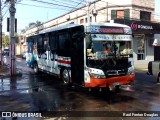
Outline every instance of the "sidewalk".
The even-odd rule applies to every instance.
[[[137,65],[134,67],[135,71],[140,71],[147,72],[148,71],[148,67],[145,65]]]
[[[10,73],[9,66],[5,65],[0,65],[0,77],[5,77],[10,76]]]
[[[135,66],[135,71],[140,71],[147,72],[148,70],[148,68],[136,67]]]
[[[148,70],[148,61],[144,62],[145,61],[137,61],[139,62],[135,62],[134,65],[135,71],[142,71],[147,72]]]
[[[0,65],[0,78],[10,77],[10,70],[9,67],[11,66],[5,65]],[[16,72],[14,76],[17,76],[22,75],[22,74],[16,67]]]

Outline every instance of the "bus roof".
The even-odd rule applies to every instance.
[[[77,24],[68,24],[56,27],[55,27],[48,29],[42,30],[38,33],[41,34],[54,31],[61,30],[74,27],[81,26],[87,27],[92,26],[107,26],[118,27],[122,27],[129,28],[129,26],[121,24],[115,23],[88,23],[83,25]]]
[[[48,29],[40,31],[39,34],[46,33],[46,32],[50,32],[60,30],[68,28],[70,28],[78,26],[82,26],[83,25],[75,24],[65,24],[67,25],[63,25],[56,27],[55,27]]]

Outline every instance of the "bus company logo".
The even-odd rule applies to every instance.
[[[140,29],[145,30],[153,30],[153,27],[149,25],[145,25],[139,24],[133,22],[131,25],[131,29],[134,30]]]
[[[151,30],[153,29],[153,27],[148,25],[138,25],[138,28],[148,30],[148,29]]]
[[[138,28],[138,24],[133,22],[131,25],[131,29],[133,30],[137,30]]]

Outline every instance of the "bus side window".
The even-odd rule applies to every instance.
[[[61,55],[66,56],[70,55],[70,51],[71,47],[70,48],[71,44],[70,46],[71,42],[71,39],[69,39],[69,35],[67,31],[60,31],[58,37],[58,53]]]
[[[57,49],[57,38],[55,33],[51,33],[50,36],[49,44],[50,48],[50,49],[52,52],[52,53],[56,51]]]
[[[62,34],[60,34],[59,37],[59,48],[62,50],[64,50],[69,48],[68,43],[68,37],[66,33]]]
[[[48,39],[50,38],[46,37],[48,38],[44,38],[43,43],[43,48],[44,52],[48,50]]]
[[[42,38],[43,37],[39,36],[37,44],[38,53],[41,54],[42,52],[43,43],[42,42]]]

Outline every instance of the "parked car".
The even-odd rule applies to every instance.
[[[154,76],[156,79],[156,81],[159,85],[160,81],[160,61],[150,61],[148,64],[148,70],[147,74],[150,75]]]
[[[9,49],[7,48],[6,47],[3,51],[3,55],[5,55],[9,56]]]

